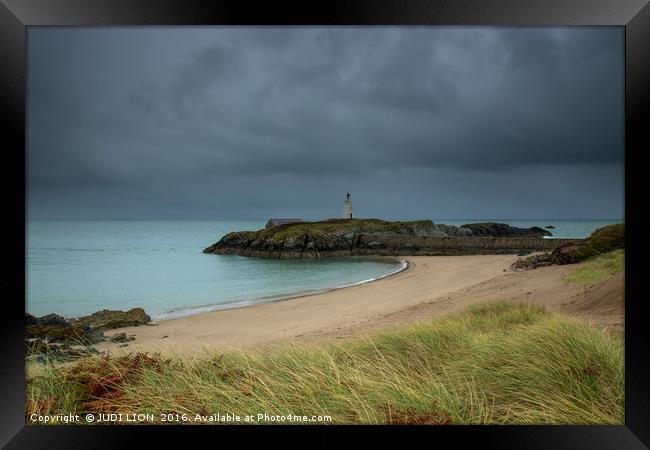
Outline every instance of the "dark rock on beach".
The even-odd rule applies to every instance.
[[[131,326],[135,326],[144,325],[151,321],[150,316],[146,314],[143,308],[134,308],[127,311],[109,310],[103,310],[90,315],[69,320],[71,323],[77,325],[86,325],[95,330],[106,330]]]
[[[135,340],[135,337],[131,336],[127,336],[127,334],[125,333],[117,333],[109,338],[109,341],[112,342],[116,343],[121,343]]]
[[[98,350],[91,346],[72,346],[66,343],[49,343],[39,340],[35,343],[31,342],[26,342],[26,359],[29,361],[42,362],[51,361],[64,362],[84,357],[101,354]]]
[[[25,318],[25,340],[26,352],[32,360],[56,359],[61,361],[88,355],[98,351],[91,345],[108,340],[102,331],[110,329],[129,326],[143,325],[152,321],[142,308],[134,308],[128,311],[115,311],[105,310],[83,317],[68,320],[56,314],[49,314],[39,318],[26,313]],[[124,343],[135,340],[134,336],[128,336],[124,333],[117,333],[109,338],[110,342]]]
[[[98,353],[92,344],[105,340],[102,333],[93,332],[86,327],[73,327],[59,316],[50,315],[40,323],[38,318],[26,314],[25,349],[28,359],[41,362],[47,360],[65,361]]]
[[[91,329],[89,326],[83,325],[72,324],[62,317],[55,314],[51,314],[38,318],[26,313],[25,322],[25,339],[43,339],[53,343],[75,343],[87,345],[100,342],[104,339],[103,334],[99,331]]]
[[[548,225],[543,228],[550,229],[555,229],[556,227],[552,225]]]
[[[62,326],[67,326],[68,324],[66,320],[62,317],[56,314],[49,314],[40,318],[37,318],[31,315],[26,313],[25,321],[26,325],[30,325],[55,326],[53,327]]]
[[[553,265],[554,263],[551,257],[551,253],[542,253],[544,254],[530,256],[526,258],[522,258],[518,260],[510,266],[510,269],[514,271],[520,271],[531,270],[540,267],[544,266]]]

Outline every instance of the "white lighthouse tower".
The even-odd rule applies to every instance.
[[[350,194],[349,191],[346,195],[346,200],[345,198],[342,214],[342,218],[346,219],[350,219],[353,218],[352,207],[351,201],[350,198]]]

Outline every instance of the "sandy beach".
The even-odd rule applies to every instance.
[[[504,271],[518,258],[513,255],[482,255],[478,256],[434,256],[406,257],[410,267],[394,275],[373,282],[317,294],[235,309],[212,312],[201,315],[164,321],[155,326],[128,327],[114,330],[106,335],[122,332],[135,336],[136,340],[121,348],[117,344],[105,343],[98,345],[98,349],[118,353],[136,351],[195,354],[207,349],[245,348],[258,347],[286,342],[309,342],[342,339],[378,330],[429,319],[438,315],[459,311],[472,304],[495,300],[508,300],[535,303],[545,306],[549,311],[566,313],[583,317],[602,326],[622,328],[624,312],[623,305],[624,275],[620,274],[594,286],[567,283],[562,278],[577,265],[543,267],[533,271],[521,272]]]

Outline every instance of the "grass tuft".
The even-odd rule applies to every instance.
[[[588,260],[582,265],[574,270],[565,277],[565,281],[572,283],[591,284],[602,280],[610,276],[624,271],[624,250],[615,250],[595,257]]]

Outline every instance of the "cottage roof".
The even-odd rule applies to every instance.
[[[269,219],[269,220],[266,225],[266,228],[269,228],[275,226],[287,224],[292,223],[298,223],[305,222],[301,219],[293,218],[295,219]]]

